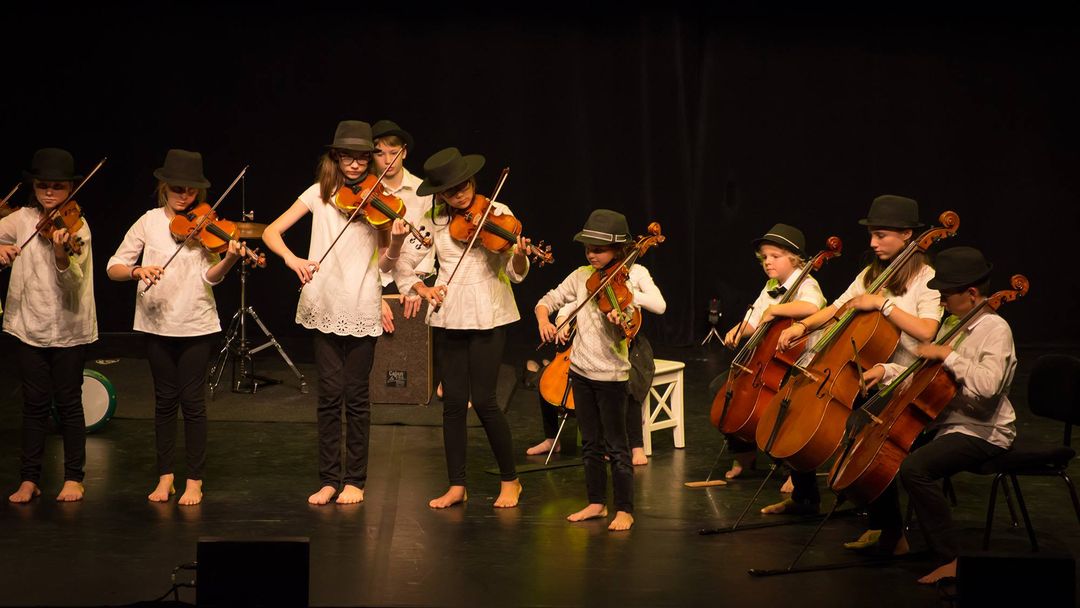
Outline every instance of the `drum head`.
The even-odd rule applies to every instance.
[[[115,412],[117,399],[114,387],[105,376],[94,370],[85,369],[83,373],[83,403],[87,432],[92,433],[101,429],[111,418]]]

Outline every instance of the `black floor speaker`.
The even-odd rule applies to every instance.
[[[432,393],[432,346],[431,329],[425,322],[428,303],[424,303],[419,313],[411,319],[404,319],[403,308],[397,295],[383,296],[393,311],[395,331],[391,333],[383,333],[377,342],[370,382],[370,399],[373,404],[427,404]]]
[[[958,606],[962,608],[984,608],[990,606],[1036,606],[1041,607],[1076,606],[1076,572],[1075,559],[1068,554],[1040,552],[1007,553],[1003,552],[981,552],[961,555],[958,560],[957,575]]]
[[[252,540],[205,537],[198,540],[196,576],[196,605],[208,607],[229,606],[308,606],[309,590],[309,539],[305,537],[280,537]]]

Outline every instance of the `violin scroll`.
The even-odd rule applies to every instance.
[[[840,238],[835,236],[830,236],[826,241],[826,249],[818,253],[813,259],[811,263],[813,270],[818,271],[823,265],[827,261],[833,258],[841,256],[842,248],[842,242]]]
[[[925,251],[936,242],[945,238],[955,236],[959,228],[960,222],[959,216],[956,212],[950,211],[945,211],[938,217],[942,227],[929,229],[919,237],[918,244],[919,250]]]
[[[1017,299],[1026,295],[1029,288],[1029,282],[1027,278],[1019,274],[1011,276],[1010,285],[1014,288],[1010,290],[1002,290],[995,293],[991,296],[987,298],[987,304],[992,310],[997,310],[1002,303],[1014,301]]]

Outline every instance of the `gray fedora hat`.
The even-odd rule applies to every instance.
[[[858,221],[860,225],[868,226],[898,229],[919,228],[923,226],[919,219],[918,204],[916,200],[906,197],[891,195],[882,195],[873,199],[868,216]]]
[[[457,148],[451,147],[438,151],[427,159],[423,166],[425,177],[422,183],[417,189],[417,195],[422,196],[441,192],[460,184],[477,173],[485,165],[485,158],[481,155],[467,155],[463,156]]]
[[[200,153],[178,149],[170,149],[167,153],[163,166],[153,172],[154,177],[165,183],[173,186],[188,187],[206,189],[210,187],[210,183],[203,174],[203,160]]]
[[[68,151],[57,148],[44,148],[36,151],[33,156],[30,169],[22,172],[27,181],[35,179],[43,181],[76,181],[81,180],[83,176],[75,174],[73,157]]]
[[[583,229],[574,236],[573,240],[586,244],[595,245],[607,245],[627,243],[632,240],[629,230],[627,219],[622,213],[606,209],[597,209],[592,212],[588,218]]]
[[[360,152],[370,152],[374,150],[372,128],[368,123],[356,120],[344,120],[339,123],[335,131],[333,142],[327,146],[328,148]]]
[[[756,250],[762,243],[767,242],[793,252],[800,256],[803,255],[805,244],[805,237],[801,230],[789,225],[778,223],[773,226],[766,234],[752,241],[752,245]]]

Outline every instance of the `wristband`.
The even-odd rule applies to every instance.
[[[804,334],[808,329],[807,325],[801,320],[797,320],[792,322],[792,326],[796,325],[801,325],[804,329],[803,328]]]
[[[892,303],[890,299],[885,299],[881,308],[881,312],[884,317],[888,317],[891,313],[894,307],[896,306]]]
[[[133,266],[130,272],[130,278],[133,280],[137,280],[135,276],[135,271],[142,267],[138,265],[134,266]]]

